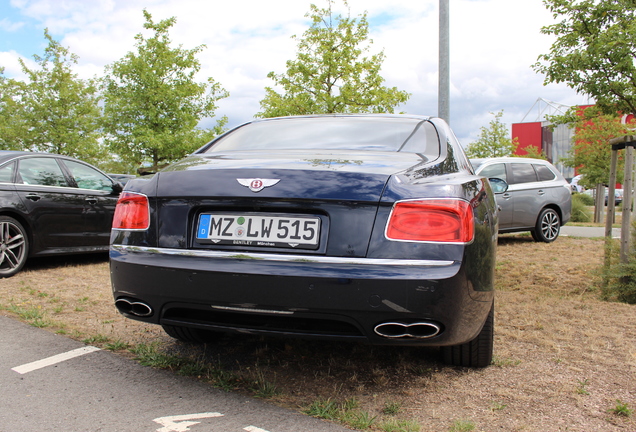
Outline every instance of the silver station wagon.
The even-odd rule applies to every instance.
[[[507,191],[496,194],[496,199],[501,211],[499,217],[499,233],[504,233],[530,231],[535,241],[546,242],[552,242],[559,236],[560,227],[569,221],[571,212],[571,191],[570,186],[558,170],[548,161],[538,159],[511,157],[501,157],[499,158],[471,159],[471,163],[478,175],[505,180],[509,186]]]

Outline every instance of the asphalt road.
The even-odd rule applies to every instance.
[[[221,391],[194,379],[142,366],[131,360],[34,327],[0,316],[0,432],[110,432],[184,432],[244,432],[343,432],[349,429],[268,404],[263,401]]]
[[[560,230],[560,235],[566,236],[581,237],[605,237],[605,227],[586,227],[563,225]],[[620,238],[621,234],[621,228],[612,228],[612,238]]]

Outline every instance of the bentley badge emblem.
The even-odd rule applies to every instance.
[[[253,192],[258,192],[267,187],[273,186],[278,183],[281,179],[265,179],[255,178],[251,179],[241,178],[237,178],[237,181],[242,185],[249,188]]]

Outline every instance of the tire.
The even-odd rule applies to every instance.
[[[561,224],[559,215],[556,211],[550,208],[547,208],[542,210],[537,220],[535,228],[532,234],[534,241],[541,242],[549,243],[555,241],[559,235]]]
[[[482,329],[475,339],[460,345],[441,347],[441,352],[444,363],[454,366],[483,368],[491,364],[493,356],[494,326],[494,303],[482,328]]]
[[[166,325],[162,325],[163,330],[170,336],[180,341],[188,343],[205,343],[214,341],[218,339],[222,336],[223,333],[187,327]]]
[[[16,220],[7,216],[0,216],[0,278],[11,277],[20,271],[23,267],[27,259],[29,250],[29,244],[27,232],[21,224]]]

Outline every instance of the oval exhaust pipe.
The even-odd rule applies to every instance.
[[[131,299],[124,298],[120,298],[115,301],[115,305],[120,312],[137,316],[142,317],[148,317],[152,315],[153,311],[152,307],[145,303],[140,301]]]
[[[383,337],[392,338],[414,338],[421,339],[433,337],[437,335],[442,331],[439,325],[429,322],[402,323],[398,322],[387,322],[377,325],[374,329],[375,333]]]

